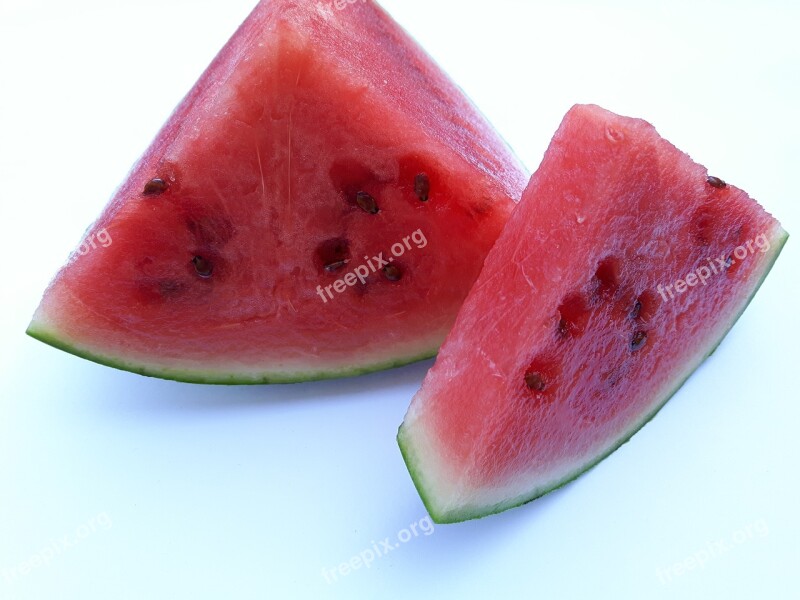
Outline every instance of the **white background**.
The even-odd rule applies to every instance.
[[[0,344],[0,599],[357,598],[745,598],[800,599],[800,486],[798,482],[798,245],[793,238],[756,300],[720,348],[655,419],[626,446],[585,477],[544,499],[505,514],[420,535],[377,561],[330,584],[321,575],[426,515],[394,443],[395,431],[430,362],[358,379],[290,386],[223,389],[164,382],[115,371],[61,353],[24,336],[24,330],[46,284],[178,101],[249,11],[254,0],[0,0],[0,222],[2,226]],[[662,134],[720,175],[756,196],[792,232],[800,234],[798,167],[800,163],[800,6],[795,2],[644,3],[385,0],[385,6],[422,43],[480,106],[533,171],[566,110],[575,102],[591,102],[654,122]],[[665,582],[664,572],[720,539],[731,545],[699,567]],[[7,574],[52,544],[60,551],[50,562],[12,579]],[[85,535],[68,549],[58,539]]]

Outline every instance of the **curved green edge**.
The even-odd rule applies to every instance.
[[[424,488],[421,471],[418,467],[421,458],[413,451],[413,442],[405,436],[404,423],[400,427],[397,436],[398,445],[414,484],[429,514],[436,524],[452,524],[481,518],[500,513],[532,502],[571,483],[603,461],[632,439],[634,435],[652,420],[692,375],[716,350],[747,309],[774,266],[790,235],[784,230],[782,232],[777,238],[777,247],[769,264],[741,311],[735,316],[728,327],[713,346],[694,366],[689,369],[688,373],[656,407],[628,431],[624,433],[616,443],[596,458],[575,470],[548,488],[533,493],[529,496],[490,506],[483,510],[468,509],[449,513],[440,513],[434,505],[430,496]]]
[[[216,385],[244,385],[289,384],[353,377],[400,367],[434,357],[438,352],[438,348],[427,350],[417,355],[409,357],[400,357],[382,362],[329,371],[323,370],[292,373],[276,372],[266,372],[250,374],[236,373],[217,373],[193,371],[186,371],[148,366],[102,356],[77,347],[63,340],[51,332],[37,328],[35,324],[31,324],[25,333],[31,337],[65,352],[98,364],[144,376],[185,383]]]

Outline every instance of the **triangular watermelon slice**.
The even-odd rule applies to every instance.
[[[645,121],[623,118],[593,106],[577,106],[568,113],[522,199],[492,251],[433,367],[413,401],[399,433],[399,441],[410,472],[432,517],[438,522],[455,522],[495,513],[535,499],[580,475],[618,448],[650,419],[719,343],[744,310],[775,261],[788,236],[778,222],[740,190],[713,176],[662,138]]]
[[[293,0],[262,1],[183,101],[48,290],[27,332],[33,337],[93,361],[139,373],[193,382],[226,383],[287,382],[356,374],[406,363],[436,354],[491,247],[524,188],[527,176],[508,148],[459,89],[373,0],[342,5]]]

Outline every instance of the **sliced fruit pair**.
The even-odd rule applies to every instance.
[[[741,191],[712,176],[656,134],[650,124],[579,105],[568,114],[518,208],[507,221],[528,177],[511,152],[464,95],[372,0],[343,7],[295,0],[268,0],[260,4],[189,93],[48,290],[27,333],[84,358],[143,374],[206,383],[287,382],[357,374],[432,356],[459,315],[437,361],[412,403],[398,438],[412,476],[432,516],[441,523],[476,518],[532,500],[577,476],[613,451],[650,419],[722,338],[748,304],[788,237],[779,224]]]

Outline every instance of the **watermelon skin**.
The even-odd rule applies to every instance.
[[[341,11],[327,5],[293,0],[261,1],[183,101],[84,238],[84,246],[104,234],[114,243],[74,254],[49,286],[28,330],[29,335],[58,348],[99,363],[145,375],[190,382],[228,384],[284,383],[355,375],[405,364],[435,355],[494,242],[523,191],[528,175],[506,145],[461,91],[375,2],[358,2]],[[325,288],[418,231],[426,247],[406,241],[406,251],[394,264],[402,271],[399,282],[379,269],[339,294]],[[375,215],[358,205],[358,191],[371,195],[380,210]],[[431,190],[422,202],[416,177],[424,173]],[[195,259],[211,269],[210,277],[203,277]],[[151,180],[164,183],[153,193]]]
[[[348,370],[328,371],[322,370],[299,373],[288,371],[283,372],[255,373],[230,372],[228,373],[191,371],[174,368],[158,367],[95,354],[80,347],[72,345],[46,331],[38,329],[32,325],[26,332],[29,336],[55,348],[97,364],[148,377],[153,377],[175,382],[221,386],[249,386],[273,384],[290,384],[360,376],[384,370],[388,370],[435,357],[438,350],[433,350],[417,357],[403,357],[384,363],[374,363],[359,367],[353,367]]]
[[[483,270],[398,432],[398,441],[409,472],[432,518],[439,523],[459,522],[496,513],[527,503],[568,483],[609,456],[643,427],[715,349],[749,304],[789,238],[778,222],[742,191],[715,178],[658,135],[654,128],[644,121],[620,117],[595,106],[576,106],[568,113],[514,214],[487,258]],[[708,258],[726,257],[753,238],[760,240],[756,250],[682,293],[665,288],[707,263]]]

